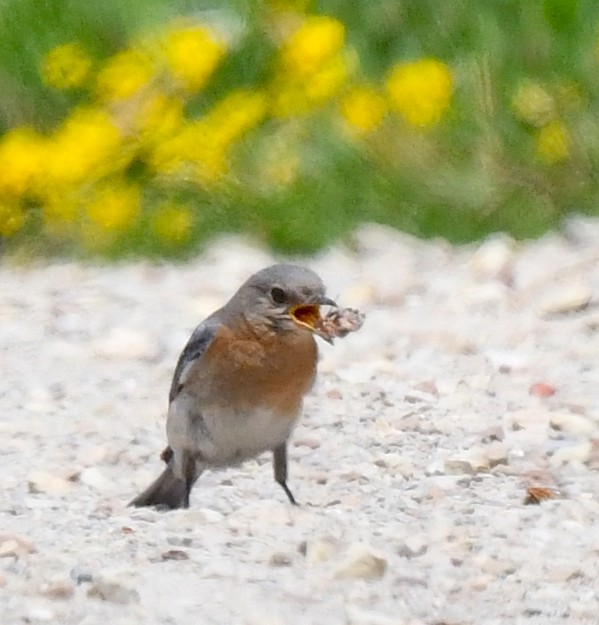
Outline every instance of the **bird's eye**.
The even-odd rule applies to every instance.
[[[283,289],[275,287],[271,289],[270,295],[273,301],[278,304],[282,304],[286,302],[286,295]]]

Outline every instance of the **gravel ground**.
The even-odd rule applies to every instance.
[[[220,239],[202,257],[183,265],[128,264],[108,266],[56,264],[20,267],[7,258],[0,269],[0,434],[0,612],[2,625],[25,623],[96,624],[342,625],[597,624],[599,617],[599,372],[599,222],[571,222],[564,233],[521,245],[499,236],[477,246],[454,248],[442,242],[421,242],[374,225],[362,228],[349,241],[309,261],[342,305],[359,307],[368,315],[363,330],[331,345],[321,344],[320,376],[290,447],[290,485],[302,506],[293,509],[272,478],[269,454],[226,471],[204,473],[193,492],[191,509],[166,513],[125,506],[159,472],[168,388],[176,359],[192,328],[235,290],[250,273],[274,261],[271,255],[238,238]],[[526,505],[527,499],[549,497],[538,505]]]

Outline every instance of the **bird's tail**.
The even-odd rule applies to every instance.
[[[170,509],[185,508],[189,508],[189,495],[192,484],[176,476],[168,465],[160,476],[145,490],[128,504],[130,506],[140,507],[147,506],[153,506]]]

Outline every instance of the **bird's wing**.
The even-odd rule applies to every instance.
[[[169,403],[174,400],[184,385],[189,371],[192,366],[201,359],[214,339],[218,332],[220,324],[208,319],[200,324],[194,331],[180,356],[174,373],[169,396]]]

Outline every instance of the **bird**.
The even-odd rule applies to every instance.
[[[210,315],[195,328],[177,361],[170,390],[166,427],[168,445],[160,455],[166,466],[161,475],[128,504],[135,507],[152,506],[162,509],[189,508],[191,489],[204,470],[235,466],[266,451],[272,452],[274,479],[282,488],[291,504],[298,504],[288,485],[288,441],[301,414],[304,398],[313,385],[316,376],[318,353],[315,335],[329,341],[327,334],[320,329],[321,306],[337,307],[335,301],[326,296],[324,283],[316,273],[306,267],[290,264],[277,264],[262,269],[247,279],[224,306]]]

